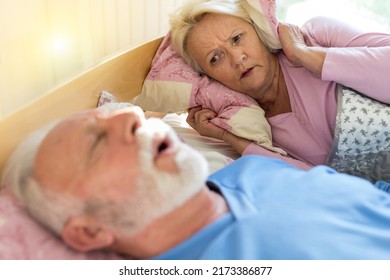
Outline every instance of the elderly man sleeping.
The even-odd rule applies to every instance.
[[[200,153],[181,141],[169,126],[157,119],[146,120],[140,107],[130,107],[112,111],[95,109],[78,113],[54,123],[31,135],[20,145],[9,160],[4,179],[7,184],[11,186],[33,217],[60,236],[66,244],[75,249],[84,252],[102,249],[112,250],[129,258],[142,259],[390,259],[390,195],[364,179],[338,173],[328,167],[320,166],[304,171],[291,166],[281,160],[257,156],[245,156],[207,178],[207,163]]]

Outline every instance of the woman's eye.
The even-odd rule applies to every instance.
[[[233,41],[233,45],[234,44],[238,43],[241,39],[242,38],[242,34],[237,34],[239,35],[234,36],[232,40]]]
[[[221,61],[223,61],[224,54],[223,51],[219,50],[213,54],[213,56],[210,60],[210,64],[215,65],[213,64],[221,63]]]
[[[213,64],[215,64],[219,59],[219,55],[213,55],[211,59],[210,58],[210,63]]]

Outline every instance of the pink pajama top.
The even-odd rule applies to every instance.
[[[302,29],[309,40],[309,45],[320,46],[328,48],[323,67],[321,77],[317,77],[304,67],[295,67],[290,63],[282,52],[278,53],[279,60],[286,83],[291,104],[292,112],[280,114],[267,119],[272,129],[273,144],[285,150],[288,154],[304,163],[295,160],[269,151],[253,143],[248,146],[243,154],[258,154],[280,158],[296,166],[306,169],[314,165],[326,164],[332,145],[336,121],[337,107],[337,88],[338,84],[350,87],[375,99],[390,104],[390,34],[376,33],[364,33],[336,20],[322,17],[317,17],[307,22]]]

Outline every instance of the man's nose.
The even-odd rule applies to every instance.
[[[134,111],[121,111],[108,116],[105,123],[106,129],[109,133],[108,132],[109,136],[114,137],[120,141],[128,142],[132,142],[134,139],[135,132],[137,128],[141,126],[142,120],[140,114]]]

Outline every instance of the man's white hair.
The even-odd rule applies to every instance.
[[[50,191],[43,187],[38,181],[33,178],[33,171],[36,155],[41,144],[44,139],[52,129],[59,121],[56,120],[43,127],[43,128],[28,135],[19,145],[15,150],[9,159],[3,173],[2,181],[2,185],[10,188],[21,201],[27,210],[35,219],[54,232],[60,234],[64,224],[69,216],[70,211],[74,212],[80,209],[79,203],[70,199]]]

